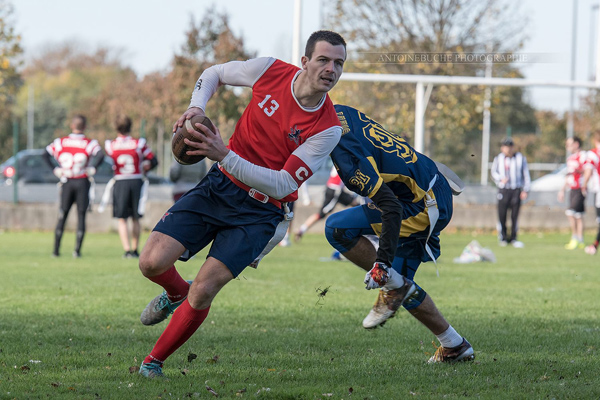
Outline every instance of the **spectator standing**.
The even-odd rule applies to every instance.
[[[123,258],[139,258],[138,249],[141,230],[139,219],[143,216],[147,194],[148,181],[144,177],[147,172],[159,164],[144,138],[134,138],[130,135],[132,122],[128,116],[117,116],[115,126],[119,136],[115,139],[105,141],[105,150],[107,155],[111,157],[114,163],[113,168],[115,175],[112,182],[107,185],[107,191],[113,190],[113,217],[118,219],[118,231],[124,251]],[[131,219],[131,233],[130,235],[127,220]]]
[[[565,193],[568,188],[569,192],[569,199],[567,209],[565,213],[569,219],[571,230],[571,240],[565,245],[565,249],[572,250],[579,248],[584,248],[584,242],[583,235],[584,227],[583,216],[585,212],[585,196],[582,191],[584,166],[586,159],[587,152],[581,149],[582,142],[580,138],[576,137],[566,139],[566,150],[569,155],[567,159],[567,173],[564,185],[558,193],[558,201],[561,202],[565,199]]]
[[[521,153],[515,150],[514,146],[514,142],[512,138],[508,137],[501,142],[501,153],[494,158],[491,173],[492,177],[498,188],[498,222],[497,226],[499,242],[500,246],[505,246],[511,244],[516,248],[520,248],[524,247],[523,242],[517,240],[518,228],[518,219],[521,202],[527,199],[531,180],[526,157]],[[508,236],[507,229],[507,218],[509,210],[511,215],[511,232]]]
[[[53,256],[58,257],[62,237],[67,217],[73,204],[77,205],[78,224],[76,234],[76,242],[73,257],[77,258],[81,257],[81,249],[86,229],[86,213],[89,207],[91,183],[89,178],[94,175],[98,166],[102,163],[104,155],[97,140],[86,137],[84,132],[86,127],[86,117],[82,115],[75,115],[72,120],[70,126],[72,132],[67,136],[56,139],[46,147],[44,158],[55,174],[60,180],[60,200],[59,213],[55,233]],[[56,168],[52,162],[51,156],[59,163]]]

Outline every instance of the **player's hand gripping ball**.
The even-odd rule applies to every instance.
[[[183,165],[189,165],[197,163],[205,158],[205,156],[197,155],[188,155],[185,153],[189,150],[195,150],[195,149],[185,144],[184,139],[186,138],[192,141],[198,141],[188,131],[188,127],[192,130],[204,134],[200,129],[196,127],[196,123],[202,124],[215,133],[215,127],[208,117],[204,116],[196,115],[189,119],[187,119],[182,127],[179,127],[173,135],[172,140],[172,152],[177,162]]]

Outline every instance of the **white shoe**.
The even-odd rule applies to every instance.
[[[505,241],[503,240],[499,242],[499,246],[502,247],[506,247],[508,243]]]
[[[523,242],[516,240],[511,243],[514,248],[524,248],[525,246]]]
[[[405,285],[397,289],[389,290],[381,289],[379,293],[378,298],[372,309],[363,321],[363,328],[370,329],[376,328],[379,326],[383,326],[388,319],[393,317],[402,304],[416,291],[416,286],[412,281],[403,277]]]
[[[596,254],[597,250],[597,249],[594,245],[590,245],[586,247],[585,248],[584,250],[586,254],[592,255]]]

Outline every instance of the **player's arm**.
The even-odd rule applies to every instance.
[[[369,197],[382,213],[382,229],[376,262],[385,263],[388,267],[392,264],[397,246],[401,226],[403,206],[391,189],[383,181],[376,166],[374,159],[367,154],[351,132],[343,136],[331,155],[339,174],[347,188],[364,197]]]
[[[333,126],[326,130],[310,137],[292,153],[281,170],[274,170],[256,165],[244,159],[229,149],[225,157],[216,161],[229,173],[242,182],[276,199],[281,199],[296,191],[302,183],[306,181],[317,170],[321,167],[340,139],[341,133],[341,127]],[[194,142],[185,142],[191,145]]]
[[[225,85],[248,87],[252,87],[256,82],[277,59],[270,57],[263,57],[242,61],[232,61],[227,63],[214,65],[204,70],[195,85],[192,95],[189,107],[175,123],[173,127],[173,132],[183,125],[186,119],[190,119],[195,115],[205,115],[204,111],[209,100],[216,92],[220,86]]]
[[[522,170],[524,182],[523,189],[524,192],[527,193],[530,191],[531,181],[531,179],[527,161],[526,157],[522,155],[523,160],[522,161]]]
[[[493,161],[490,173],[491,173],[492,178],[496,184],[498,186],[501,182],[502,177],[501,176],[499,170],[499,162],[498,157],[495,157]]]

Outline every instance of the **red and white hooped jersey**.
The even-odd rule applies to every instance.
[[[87,178],[86,169],[92,156],[96,155],[101,148],[97,140],[88,138],[83,134],[72,133],[67,136],[56,139],[46,147],[46,151],[56,159],[62,169],[70,171],[73,179]]]
[[[153,159],[154,155],[148,146],[145,138],[134,138],[130,136],[119,135],[116,139],[105,141],[105,153],[112,158],[114,163],[113,169],[117,180],[126,179],[141,178],[144,173],[142,165],[143,161]]]
[[[584,166],[586,162],[588,151],[581,150],[576,153],[570,155],[567,159],[566,166],[567,164],[567,181],[570,189],[581,189],[583,181],[583,176]]]

